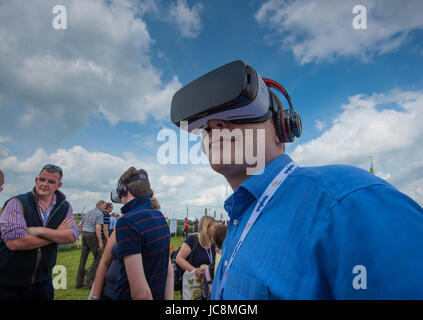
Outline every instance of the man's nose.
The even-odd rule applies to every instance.
[[[213,119],[208,121],[210,129],[221,129],[228,128],[230,123],[224,120],[218,119]]]

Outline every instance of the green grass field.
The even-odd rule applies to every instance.
[[[58,251],[57,261],[56,265],[63,265],[66,269],[67,289],[59,289],[55,290],[55,300],[87,300],[90,290],[89,288],[85,287],[79,289],[75,289],[76,277],[80,259],[81,249],[77,248],[75,248],[62,251]],[[177,237],[171,237],[171,243],[176,251],[182,244],[183,240],[182,235]],[[93,260],[92,254],[90,254],[86,264],[86,268],[88,268]],[[175,299],[180,301],[180,293],[175,291]],[[53,278],[56,276],[53,274]]]

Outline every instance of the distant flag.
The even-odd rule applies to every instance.
[[[371,155],[370,160],[370,173],[373,174],[374,174],[373,163],[373,158]]]

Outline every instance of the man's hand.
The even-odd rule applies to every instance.
[[[72,228],[73,224],[73,222],[69,219],[64,219],[60,225],[58,226],[57,230],[68,230]]]
[[[100,251],[103,250],[103,243],[101,242],[99,242],[99,246],[98,250]]]
[[[45,228],[43,227],[28,227],[27,230],[28,234],[33,236],[40,237],[44,237],[45,235]],[[62,223],[58,226],[57,230],[70,230],[73,224],[71,220],[70,219],[66,219],[62,221]]]
[[[43,237],[44,232],[44,228],[42,227],[28,227],[27,230],[28,234],[34,236],[39,237]]]

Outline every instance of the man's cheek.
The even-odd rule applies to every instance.
[[[210,138],[208,134],[204,134],[202,138],[201,148],[203,153],[208,157],[209,157],[210,150],[209,148]]]

